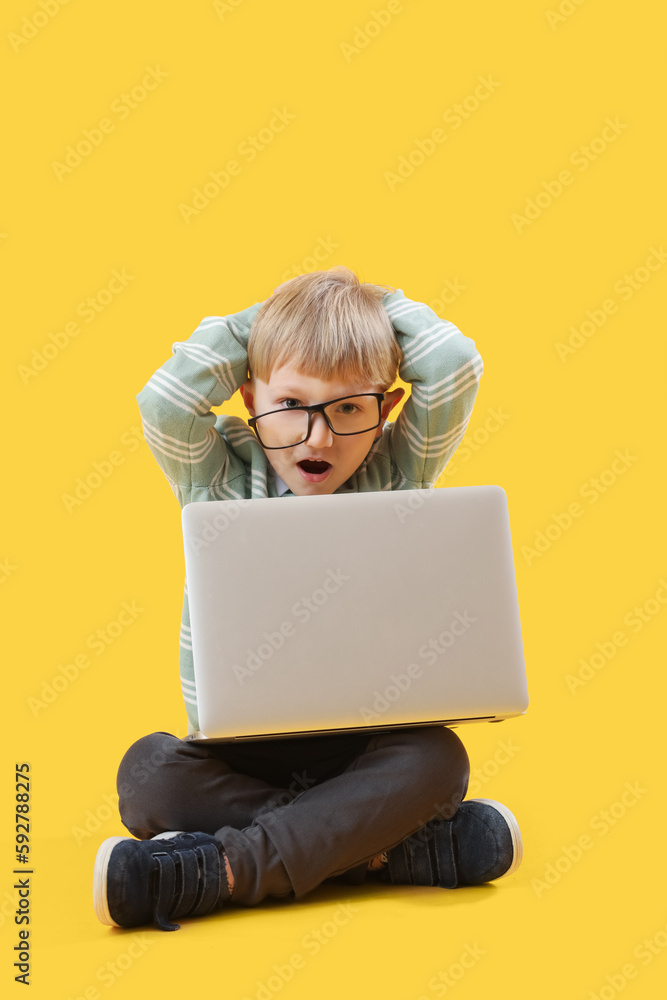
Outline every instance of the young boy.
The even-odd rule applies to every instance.
[[[114,837],[101,844],[94,868],[94,903],[97,917],[108,925],[133,926],[153,922],[165,930],[178,929],[175,918],[203,915],[230,904],[252,906],[269,896],[299,899],[328,878],[359,885],[367,878],[398,884],[435,885],[448,888],[483,883],[516,870],[523,850],[517,821],[507,807],[490,800],[464,800],[470,768],[464,747],[452,729],[436,726],[233,744],[203,744],[158,732],[139,740],[124,754],[117,779],[122,822],[137,839]],[[473,341],[421,303],[406,298],[402,291],[360,282],[349,269],[339,266],[294,278],[278,287],[267,301],[227,317],[206,317],[187,341],[174,343],[172,356],[137,395],[146,440],[180,504],[210,500],[432,488],[466,432],[484,366]],[[191,735],[198,731],[197,698],[190,637],[186,579],[180,646],[181,683]],[[211,413],[238,389],[251,416],[250,420]],[[392,387],[398,372],[413,388],[394,424],[386,420],[405,390]]]

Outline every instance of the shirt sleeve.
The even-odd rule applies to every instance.
[[[166,477],[181,506],[193,499],[230,499],[229,493],[223,487],[228,478],[229,455],[222,438],[215,428],[216,416],[210,409],[227,401],[246,380],[248,372],[247,345],[251,324],[263,303],[259,302],[235,315],[205,317],[188,340],[172,344],[172,355],[150,378],[137,397],[146,442]]]
[[[411,384],[411,391],[390,431],[390,456],[407,486],[430,487],[438,479],[464,436],[471,415],[483,369],[482,359],[473,340],[463,335],[455,325],[441,318],[424,303],[408,299],[400,289],[383,296],[382,300],[404,356],[398,372],[402,380]]]

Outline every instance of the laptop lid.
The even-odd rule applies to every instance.
[[[528,699],[506,493],[492,485],[193,503],[181,509],[200,736],[220,740],[279,737],[405,726],[499,720],[525,712]]]

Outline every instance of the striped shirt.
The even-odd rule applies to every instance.
[[[227,401],[248,377],[247,343],[252,321],[263,304],[259,302],[243,311],[223,317],[206,316],[187,340],[172,344],[172,355],[151,377],[137,396],[146,441],[182,508],[189,502],[274,497],[294,495],[274,472],[259,441],[243,419],[232,415],[215,415],[210,409]],[[382,300],[403,353],[398,375],[412,387],[395,422],[388,422],[353,475],[335,493],[432,488],[463,438],[477,393],[484,365],[473,340],[463,335],[456,326],[438,317],[427,305],[407,299],[401,289],[386,294]],[[180,638],[179,675],[191,733],[198,729],[197,703],[186,579]]]

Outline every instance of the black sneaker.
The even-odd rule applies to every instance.
[[[518,823],[510,810],[499,802],[488,799],[473,799],[462,802],[452,820],[435,817],[413,834],[387,852],[387,865],[383,872],[383,880],[396,884],[431,885],[446,888],[479,885],[513,873],[518,868],[522,858],[522,842]]]
[[[180,926],[169,918],[205,915],[221,907],[230,897],[221,843],[207,833],[170,832],[149,840],[139,840],[123,837],[112,837],[102,843],[96,855],[93,880],[93,900],[96,915],[101,922],[111,926],[132,927],[155,922],[162,930],[177,930]]]

